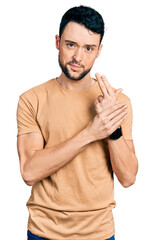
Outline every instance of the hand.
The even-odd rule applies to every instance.
[[[95,75],[98,81],[99,86],[103,94],[103,96],[101,95],[100,94],[94,104],[95,105],[95,109],[97,113],[99,113],[103,111],[105,109],[109,107],[114,105],[114,104],[118,103],[118,97],[120,93],[120,92],[124,89],[120,88],[114,91],[110,84],[104,75],[100,76],[97,72]]]
[[[126,112],[125,110],[127,106],[125,104],[121,103],[116,103],[118,104],[112,105],[113,106],[107,108],[101,112],[97,114],[94,118],[88,125],[86,128],[88,134],[93,141],[104,139],[110,136],[121,124],[124,119],[125,114],[126,116]]]

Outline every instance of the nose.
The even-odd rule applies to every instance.
[[[81,62],[82,61],[82,57],[83,53],[82,55],[82,49],[81,48],[77,48],[74,53],[74,57],[73,55],[74,59],[78,62]]]

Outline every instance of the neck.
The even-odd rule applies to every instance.
[[[89,73],[82,79],[78,81],[72,80],[66,77],[64,73],[62,71],[62,73],[57,80],[61,86],[70,90],[85,90],[89,88],[94,85],[96,81],[95,80],[91,78],[90,73]]]

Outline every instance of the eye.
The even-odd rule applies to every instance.
[[[90,52],[94,49],[92,47],[88,46],[87,45],[86,49],[89,53]]]
[[[73,48],[74,46],[74,44],[72,43],[67,43],[67,45],[69,48]]]

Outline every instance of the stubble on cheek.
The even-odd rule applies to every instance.
[[[90,71],[92,67],[86,70],[85,69],[84,65],[82,64],[78,64],[78,62],[73,59],[73,60],[67,62],[66,65],[62,63],[60,54],[59,53],[58,59],[60,68],[67,78],[72,79],[70,80],[78,81],[85,77]],[[73,69],[71,69],[70,64],[75,64],[80,66],[81,67],[80,71],[77,71]]]

